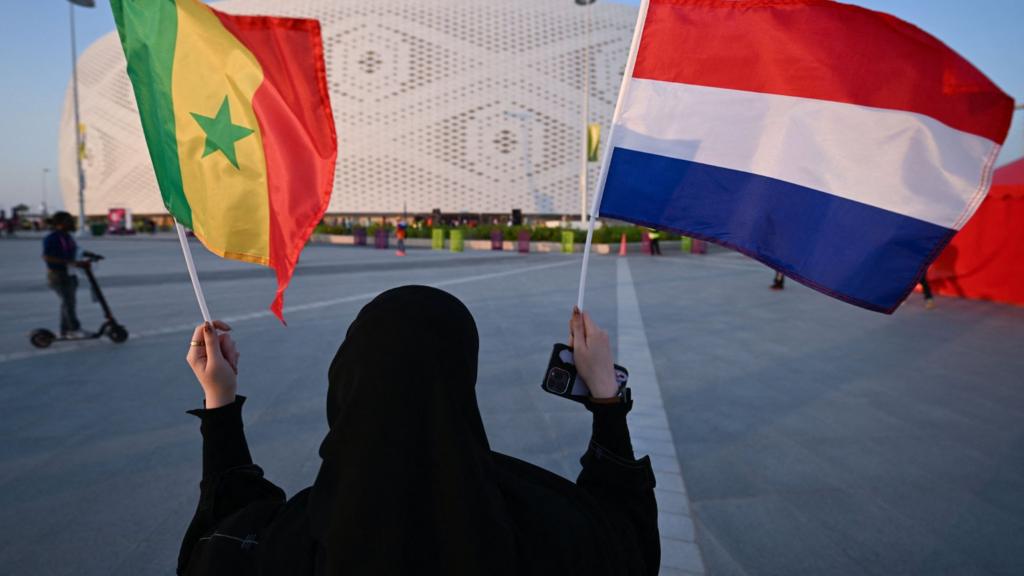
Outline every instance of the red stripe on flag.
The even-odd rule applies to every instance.
[[[337,141],[326,81],[320,26],[317,20],[229,15],[215,11],[224,26],[252,52],[263,68],[264,80],[253,97],[253,108],[260,125],[266,159],[270,210],[270,259],[278,280],[278,290],[271,309],[282,321],[283,293],[290,280],[302,249],[328,207],[332,189],[337,152]]]
[[[1014,101],[971,64],[935,38],[916,27],[890,15],[828,0],[651,0],[633,73],[638,78],[834,101],[886,109],[904,110],[930,116],[956,129],[1002,143],[1006,137]]]

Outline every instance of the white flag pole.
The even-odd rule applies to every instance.
[[[199,281],[184,227],[179,222],[175,221],[175,225],[188,271],[198,304],[203,318],[205,322],[211,322],[211,318],[202,288]]]
[[[627,89],[628,83],[632,75],[649,4],[649,0],[642,0],[639,9],[631,45],[624,73],[603,154],[593,201],[590,212],[590,217],[583,255],[578,293],[577,306],[582,311],[584,307],[584,297],[593,235],[607,177],[608,168],[614,143],[615,128],[621,112],[622,101]]]

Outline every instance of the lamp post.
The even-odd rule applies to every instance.
[[[588,190],[588,142],[589,120],[590,72],[591,30],[591,11],[590,6],[597,0],[575,0],[576,4],[584,8],[585,30],[585,44],[583,54],[583,89],[581,111],[581,150],[579,184],[580,190],[580,204],[581,208],[580,221],[584,225],[587,220],[588,208],[587,204]]]
[[[71,45],[72,75],[73,107],[74,112],[75,150],[78,186],[79,218],[78,235],[84,234],[86,229],[84,197],[85,179],[82,164],[82,139],[79,109],[77,73],[77,57],[74,12],[75,5],[88,8],[95,7],[95,0],[69,0],[70,41]]]
[[[42,168],[42,214],[45,220],[48,216],[47,189],[47,178],[50,171],[48,168]]]

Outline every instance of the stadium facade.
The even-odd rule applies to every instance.
[[[590,117],[606,134],[627,56],[637,8],[599,2],[584,8],[569,0],[230,0],[214,4],[225,12],[316,18],[321,22],[329,87],[339,140],[339,158],[329,213],[374,215],[430,212],[499,214],[518,208],[527,214],[578,214],[580,210],[579,178],[581,155],[583,65],[587,34],[585,11],[590,9]],[[79,58],[80,106],[86,141],[86,214],[105,214],[109,208],[129,208],[136,214],[165,214],[155,180],[118,38],[112,32],[91,45]],[[77,206],[73,120],[69,88],[60,133],[60,180],[66,206]],[[589,164],[591,195],[598,163]]]

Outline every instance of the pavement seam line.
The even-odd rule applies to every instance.
[[[576,259],[558,262],[517,268],[509,270],[434,282],[425,284],[437,288],[481,281],[512,275],[577,263]],[[58,348],[31,350],[4,354],[0,354],[0,364],[18,360],[65,353],[87,349],[101,343],[94,340],[79,343],[63,344]],[[374,291],[338,298],[289,306],[284,309],[285,314],[308,311],[361,300],[369,300],[381,292]],[[195,329],[195,324],[180,324],[131,334],[130,341],[182,332],[190,332]],[[267,310],[219,318],[229,324],[258,319],[272,317],[272,313]]]
[[[697,256],[695,257],[673,258],[654,258],[655,261],[669,263],[678,266],[687,266],[700,268],[702,266],[709,268],[728,269],[743,271],[754,271],[773,270],[762,263],[755,260],[742,261],[729,257],[729,258],[718,256]]]
[[[656,497],[671,506],[659,505],[660,512],[677,516],[671,525],[659,525],[662,545],[662,569],[684,570],[698,574],[706,573],[702,555],[695,539],[688,498],[683,477],[679,470],[678,458],[647,338],[629,265],[627,258],[617,260],[617,299],[618,359],[630,372],[630,386],[633,390],[636,409],[629,417],[631,424],[639,428],[664,430],[668,432],[669,441],[657,441],[658,447],[641,435],[633,439],[636,452],[651,452],[655,475],[659,486],[655,489]],[[670,458],[674,466],[666,468],[665,464]],[[690,523],[686,528],[680,528],[679,523]],[[665,448],[671,448],[671,454],[665,454]]]

